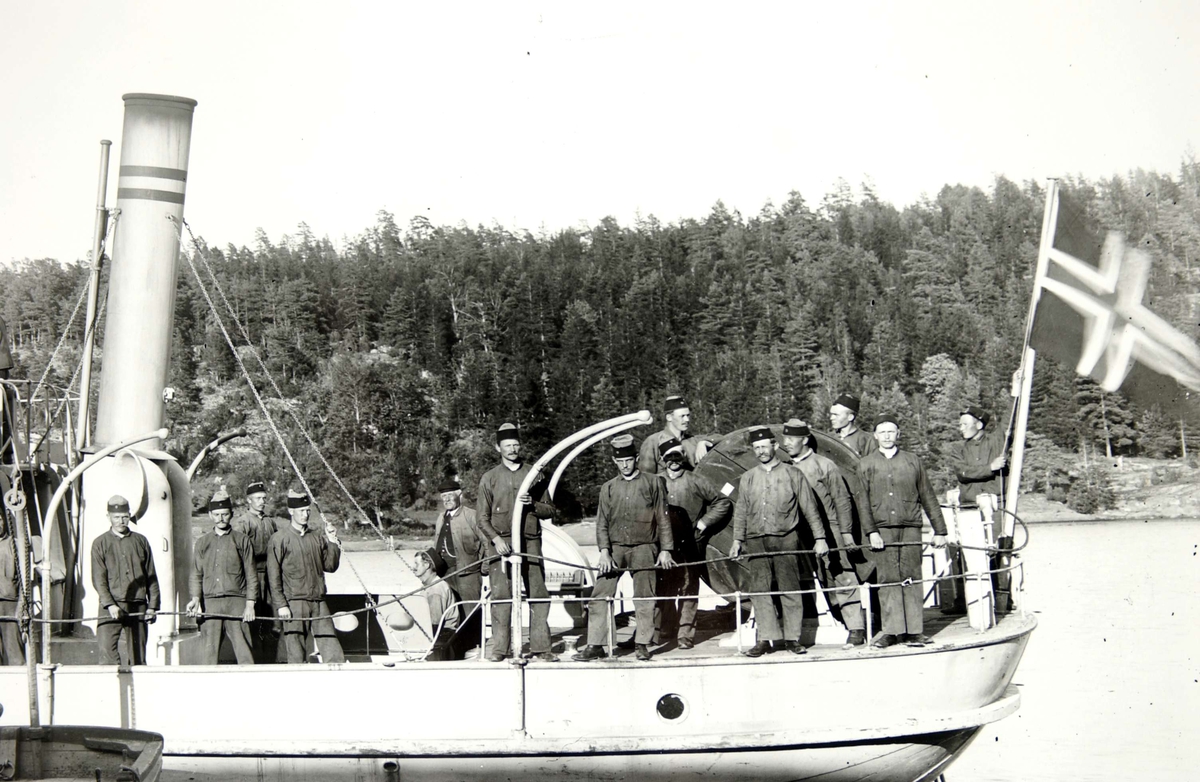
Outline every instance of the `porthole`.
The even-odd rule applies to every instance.
[[[661,719],[668,722],[676,722],[681,721],[687,716],[688,710],[687,703],[681,695],[669,693],[660,698],[657,703],[656,708],[658,714]]]

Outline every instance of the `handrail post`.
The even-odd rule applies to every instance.
[[[866,638],[865,643],[870,644],[874,634],[871,593],[871,585],[868,581],[860,584],[860,603],[865,615]]]
[[[616,649],[615,634],[616,630],[615,623],[615,604],[616,596],[615,594],[606,598],[607,642],[607,650],[610,658],[615,656],[615,647]]]
[[[743,609],[742,608],[742,592],[739,590],[735,592],[736,618],[736,640],[738,653],[742,653],[743,649],[742,636]]]

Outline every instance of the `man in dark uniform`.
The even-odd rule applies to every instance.
[[[255,603],[259,593],[252,546],[248,537],[232,528],[232,501],[223,488],[214,493],[207,509],[215,527],[194,543],[193,566],[189,581],[191,599],[186,607],[188,615],[197,617],[203,643],[203,664],[218,665],[222,638],[228,637],[239,666],[254,664],[249,627],[255,619]],[[240,619],[228,619],[227,616],[240,616]]]
[[[26,664],[19,623],[15,620],[20,612],[20,573],[14,536],[10,534],[6,513],[0,512],[0,650],[3,656],[3,664],[13,666]]]
[[[876,648],[884,648],[902,642],[910,646],[924,646],[931,640],[923,634],[923,613],[924,595],[921,566],[922,508],[928,516],[934,530],[932,545],[937,548],[945,547],[947,531],[936,496],[933,491],[923,465],[917,456],[897,447],[899,432],[897,419],[888,413],[876,419],[875,434],[880,449],[860,459],[858,470],[865,497],[860,517],[864,531],[868,536],[881,583],[890,585],[879,588],[882,616],[882,633],[871,645]],[[905,586],[899,583],[910,579],[915,582]]]
[[[877,449],[877,444],[872,435],[857,428],[856,420],[860,406],[859,399],[843,393],[835,400],[830,409],[829,417],[832,428],[841,441],[861,458]]]
[[[291,523],[276,532],[269,544],[267,568],[271,599],[277,617],[283,620],[283,632],[288,664],[307,663],[314,642],[323,663],[345,663],[345,657],[336,633],[325,597],[326,593],[325,572],[334,572],[339,568],[341,551],[334,527],[327,522],[324,537],[309,529],[310,499],[304,491],[294,489],[288,491],[287,504]]]
[[[280,628],[273,619],[273,607],[270,602],[267,572],[268,546],[277,529],[275,520],[265,513],[267,491],[264,482],[254,481],[246,485],[246,506],[240,510],[233,522],[232,529],[246,536],[250,543],[253,554],[257,591],[254,609],[256,618],[251,627],[252,646],[258,663],[285,662],[286,656],[280,659],[279,639]]]
[[[96,626],[101,664],[143,665],[146,661],[147,624],[154,622],[160,606],[160,592],[150,544],[144,536],[129,529],[131,515],[128,501],[122,495],[113,495],[107,502],[107,514],[112,529],[94,539],[91,550],[92,581],[97,593],[102,617]],[[122,637],[125,642],[123,651],[118,650]]]
[[[453,590],[464,603],[462,608],[466,618],[457,629],[458,635],[473,641],[467,648],[478,644],[481,638],[482,610],[479,604],[482,586],[480,562],[484,547],[479,533],[475,511],[463,505],[461,487],[455,479],[446,479],[438,488],[444,511],[436,523],[434,534],[435,549],[448,572],[459,571],[450,579]]]
[[[525,494],[517,495],[531,468],[522,461],[519,431],[514,424],[504,423],[498,428],[496,448],[501,457],[501,463],[484,474],[479,485],[476,514],[479,530],[484,537],[489,564],[489,580],[492,601],[512,600],[510,563],[491,559],[496,556],[507,557],[513,553],[509,541],[513,527],[513,513],[518,500],[522,506],[522,517],[518,525],[524,553],[531,556],[522,559],[519,572],[530,601],[530,653],[537,659],[549,662],[558,659],[551,650],[549,593],[545,584],[540,519],[554,517],[554,506],[547,500],[545,476],[538,476]],[[488,658],[491,662],[500,662],[510,656],[512,604],[495,601],[492,605],[492,650]]]
[[[0,318],[0,379],[8,379],[10,372],[14,365],[9,346],[9,335],[7,326],[3,318]]]
[[[689,407],[681,396],[669,396],[664,403],[664,412],[665,424],[664,429],[648,436],[642,443],[637,462],[637,469],[641,472],[662,475],[666,469],[661,457],[660,449],[661,443],[672,438],[680,443],[684,456],[685,469],[692,470],[711,446],[711,441],[689,434],[691,415]]]
[[[742,474],[739,484],[739,495],[733,510],[734,539],[729,554],[732,559],[745,554],[756,555],[749,562],[749,592],[760,593],[773,591],[772,581],[780,592],[795,592],[801,588],[799,558],[794,552],[801,548],[798,529],[802,520],[808,524],[814,540],[813,552],[819,557],[828,556],[828,551],[816,498],[801,471],[781,462],[775,454],[775,438],[768,427],[755,427],[748,432],[748,439],[760,464]],[[780,594],[783,617],[782,630],[771,595],[756,594],[751,597],[756,621],[756,643],[745,654],[755,658],[773,650],[773,642],[786,640],[786,648],[796,654],[805,654],[806,650],[800,640],[803,617],[803,600],[800,594]]]
[[[665,479],[667,510],[672,532],[675,560],[682,566],[658,572],[658,597],[679,596],[678,606],[673,600],[658,600],[655,606],[656,643],[664,643],[675,635],[680,649],[693,649],[700,580],[705,572],[704,566],[685,564],[703,562],[707,540],[724,526],[731,516],[733,505],[728,496],[715,488],[709,480],[685,468],[685,454],[679,441],[672,438],[664,441],[659,445],[660,457],[666,466]]]
[[[819,500],[823,516],[826,539],[832,548],[854,547],[853,528],[853,507],[848,487],[836,463],[813,449],[811,431],[808,424],[797,419],[791,419],[784,425],[783,450],[792,457],[793,465],[802,472]],[[835,609],[849,632],[847,647],[863,645],[865,641],[865,626],[858,594],[859,581],[848,550],[834,552],[828,557],[819,559],[819,572],[823,588],[831,607]],[[807,548],[812,544],[801,537],[802,546]]]
[[[638,471],[632,435],[620,435],[612,439],[613,460],[620,474],[604,484],[599,493],[596,526],[597,546],[600,553],[599,572],[588,608],[588,646],[575,656],[579,660],[591,660],[606,656],[603,646],[609,638],[609,598],[615,595],[618,581],[624,568],[636,569],[633,573],[636,623],[635,646],[637,660],[647,661],[651,657],[648,646],[654,633],[654,602],[643,598],[655,597],[656,573],[648,568],[671,568],[676,565],[671,552],[674,547],[671,527],[667,515],[666,492],[662,477]]]

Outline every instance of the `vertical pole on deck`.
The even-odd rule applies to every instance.
[[[90,410],[92,359],[94,350],[99,286],[101,276],[104,239],[107,231],[108,215],[106,200],[110,154],[112,142],[108,140],[101,140],[100,166],[90,274],[80,388],[80,400],[78,430],[76,441],[82,448],[90,445]]]

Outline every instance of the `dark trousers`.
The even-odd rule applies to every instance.
[[[288,663],[293,664],[307,663],[314,643],[323,663],[340,663],[345,662],[344,652],[337,638],[330,611],[324,600],[290,599],[288,604],[293,620],[282,620]]]
[[[917,545],[893,545],[901,543],[921,543],[921,529],[917,527],[883,527],[878,530],[886,545],[883,551],[872,552],[877,566],[879,582],[884,583],[896,583],[910,578],[918,582],[907,586],[885,586],[879,588],[882,617],[882,632],[888,634],[920,634],[923,630],[923,611],[924,595],[921,570],[921,547]]]
[[[523,559],[520,569],[520,575],[529,598],[543,600],[529,604],[530,645],[529,650],[532,655],[551,651],[551,638],[548,618],[550,610],[549,595],[545,582],[543,563],[540,559]],[[492,616],[493,654],[499,651],[508,653],[511,647],[511,629],[512,603],[492,603]],[[510,564],[497,561],[490,564],[489,579],[492,601],[511,600]],[[536,556],[542,556],[542,543],[540,538],[523,540],[524,552]]]
[[[858,592],[859,582],[856,573],[845,552],[831,552],[828,557],[820,561],[818,573],[825,596],[832,612],[838,616],[848,630],[864,630],[864,620]]]
[[[605,645],[609,638],[608,602],[605,598],[614,597],[622,572],[616,572],[597,576],[592,595],[594,599],[588,603],[588,645]],[[636,599],[654,597],[657,578],[655,570],[639,570],[631,574],[634,584],[636,628],[635,644],[650,644],[654,633],[654,601]],[[654,544],[644,544],[633,546],[613,544],[611,555],[617,568],[650,568],[655,565],[658,547]]]
[[[457,643],[465,643],[464,652],[482,643],[482,625],[483,611],[479,602],[482,592],[482,577],[479,571],[460,574],[456,577],[454,587],[462,602],[462,610],[463,620],[455,633]]]
[[[5,619],[9,617],[16,617],[18,605],[16,600],[2,599],[0,603],[0,646],[2,646],[3,664],[10,666],[24,665],[25,661],[23,644],[18,622]]]
[[[120,618],[115,620],[108,617],[108,609],[102,607],[101,612],[102,619],[98,621],[97,636],[99,647],[100,665],[120,665],[127,666],[146,664],[147,624],[143,617],[130,614],[143,614],[147,607],[147,603],[118,601],[116,605],[120,610]]]
[[[787,594],[778,596],[783,615],[782,630],[772,595],[756,595],[751,598],[757,624],[756,637],[758,641],[799,640],[802,632],[803,610],[802,596],[798,594]],[[749,559],[749,592],[773,592],[773,582],[778,591],[794,592],[800,589],[800,572],[798,556],[794,554],[782,554],[778,556],[760,556]],[[793,531],[781,536],[765,536],[746,539],[743,548],[744,553],[753,555],[773,552],[794,551],[799,548],[799,536]]]
[[[228,637],[239,665],[247,665],[254,664],[249,625],[239,620],[208,617],[201,617],[198,622],[203,643],[203,664],[218,665],[222,637]],[[206,597],[202,597],[204,613],[211,614],[237,616],[244,612],[246,601],[245,597]]]
[[[702,565],[687,565],[701,560],[691,529],[676,531],[675,538],[676,548],[672,553],[678,567],[657,571],[657,593],[659,597],[678,598],[656,601],[654,611],[655,643],[664,643],[672,639],[694,641],[699,589],[704,570]]]
[[[257,569],[259,588],[255,604],[256,619],[250,626],[251,645],[256,664],[282,663],[287,661],[285,647],[280,642],[281,624],[273,618],[275,611],[268,594],[269,590],[266,571],[264,564],[261,570]]]

